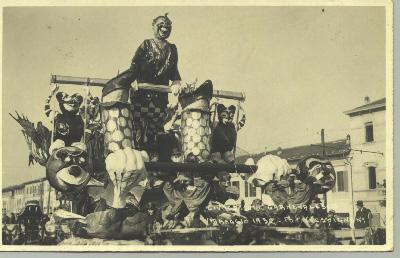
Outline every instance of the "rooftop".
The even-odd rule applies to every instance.
[[[23,188],[25,185],[41,182],[48,180],[44,177],[42,178],[40,178],[29,181],[16,185],[9,186],[2,188],[2,192],[5,193],[3,192],[11,191],[17,189]]]
[[[297,162],[309,156],[316,155],[323,156],[323,146],[319,143],[315,143],[317,144],[306,145],[287,148],[284,149],[280,148],[270,151],[260,153],[252,155],[245,155],[237,157],[236,162],[243,164],[248,158],[252,157],[256,163],[261,157],[267,155],[275,155],[287,160],[290,163]],[[342,157],[350,152],[350,145],[345,139],[338,140],[325,143],[325,156],[328,158],[333,158]]]
[[[367,113],[381,110],[385,110],[386,104],[386,98],[382,98],[382,99],[377,100],[361,106],[355,108],[344,112],[346,115],[353,116],[362,115],[360,114]]]

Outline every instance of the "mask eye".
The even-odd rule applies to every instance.
[[[86,159],[84,157],[80,157],[79,159],[79,163],[82,163],[80,164],[85,163]]]
[[[68,156],[67,155],[64,159],[64,162],[67,163],[71,161],[71,158]]]
[[[325,165],[325,167],[329,169],[333,168],[333,166],[329,164]]]
[[[322,167],[321,164],[316,164],[318,165],[313,166],[313,169],[317,168],[321,168]]]
[[[61,149],[59,150],[57,150],[54,155],[57,159],[59,159],[63,160],[69,155],[64,151],[66,150]]]

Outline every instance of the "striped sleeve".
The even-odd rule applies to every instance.
[[[238,123],[237,127],[237,131],[238,131],[242,128],[244,127],[246,120],[246,116],[247,115],[243,114],[241,119]]]
[[[48,96],[45,102],[44,111],[45,111],[45,115],[48,117],[50,117],[50,116],[53,112],[53,115],[55,115],[55,111],[52,110],[50,106],[50,101],[52,97],[52,95]]]

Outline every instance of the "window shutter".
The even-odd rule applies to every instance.
[[[370,142],[374,141],[373,129],[373,125],[372,122],[370,122],[365,124],[365,138],[366,142]]]
[[[376,189],[376,168],[374,167],[368,167],[369,179],[369,189]]]
[[[249,186],[249,185],[246,181],[245,183],[245,197],[249,197],[249,188],[248,190]]]
[[[345,185],[344,176],[344,172],[342,171],[338,171],[337,174],[337,191],[340,192],[346,191],[345,190]]]
[[[343,171],[343,180],[344,188],[344,192],[348,192],[348,186],[349,182],[348,177],[348,171]]]

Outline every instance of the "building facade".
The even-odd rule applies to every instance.
[[[385,194],[386,180],[386,160],[385,156],[386,144],[386,100],[385,98],[372,102],[366,97],[365,104],[345,112],[350,121],[350,126],[351,146],[352,150],[349,156],[353,179],[353,192],[355,201],[360,200],[364,202],[364,206],[370,209],[378,221],[385,222],[385,202],[386,198]]]
[[[42,178],[30,181],[21,184],[7,187],[2,189],[2,212],[8,215],[12,213],[19,213],[25,206],[27,202],[32,201],[37,201],[42,209],[44,213],[51,212],[57,207],[59,203],[56,198],[55,190],[51,188],[46,178]]]

